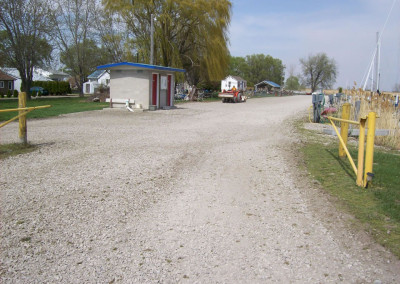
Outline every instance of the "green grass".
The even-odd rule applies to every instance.
[[[16,155],[29,153],[36,150],[37,148],[36,146],[29,144],[23,145],[25,144],[20,144],[14,143],[16,144],[0,144],[0,160],[5,159],[11,156],[16,156]]]
[[[27,118],[43,118],[61,115],[61,114],[65,114],[79,112],[94,110],[98,110],[108,106],[108,103],[88,102],[86,98],[75,97],[67,98],[49,98],[41,97],[43,98],[38,98],[27,101],[27,106],[30,107],[46,105],[50,105],[53,107],[50,108],[34,110],[27,115]],[[0,100],[0,109],[9,109],[18,107],[18,99],[10,99],[8,100]],[[5,112],[0,114],[0,121],[5,121],[10,119],[16,116],[19,112]]]
[[[318,135],[313,132],[304,129],[299,131],[306,137],[305,142],[301,147],[306,168],[313,177],[315,179],[320,182],[321,186],[331,194],[337,198],[339,207],[356,217],[358,223],[368,230],[378,242],[389,249],[400,258],[400,156],[398,152],[388,151],[380,149],[375,149],[374,158],[374,166],[373,171],[375,176],[371,184],[366,188],[356,186],[356,176],[347,158],[343,159],[338,157],[338,146],[337,137],[333,136],[329,137]],[[357,166],[357,148],[350,146],[349,150]]]

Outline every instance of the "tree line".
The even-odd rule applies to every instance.
[[[96,66],[113,62],[126,61],[144,63],[150,63],[150,37],[151,17],[155,18],[154,31],[154,64],[186,69],[185,78],[190,84],[195,85],[202,81],[216,81],[224,77],[229,61],[227,30],[230,22],[232,3],[227,0],[119,0],[12,0],[0,0],[0,65],[18,68],[22,82],[22,90],[27,91],[31,86],[34,67],[54,65],[54,59],[59,58],[69,74],[75,78],[82,94],[83,82]]]
[[[27,91],[31,87],[34,67],[54,66],[58,58],[65,67],[65,71],[74,78],[82,95],[83,84],[88,76],[97,66],[113,62],[125,61],[143,63],[150,63],[150,31],[152,19],[154,19],[154,64],[186,69],[185,80],[191,85],[222,80],[226,75],[240,76],[248,81],[249,87],[263,80],[269,80],[284,86],[285,68],[281,60],[268,55],[256,54],[239,57],[230,56],[228,48],[228,28],[231,18],[231,1],[226,0],[72,0],[0,0],[0,65],[18,68],[22,82],[21,90]],[[313,62],[311,57],[300,61],[303,68],[302,82],[314,88],[331,84],[336,79],[336,65],[326,55],[322,57],[331,69],[325,72],[320,72],[311,67],[307,69],[306,64],[321,66],[318,60]]]

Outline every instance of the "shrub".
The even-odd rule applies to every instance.
[[[14,90],[13,93],[13,97],[18,98],[19,92],[16,90]]]
[[[69,84],[69,82],[61,81],[34,81],[31,86],[35,86],[42,87],[47,90],[48,90],[49,94],[56,95],[64,95],[72,92]]]
[[[8,90],[6,96],[9,98],[11,98],[12,94],[11,90]]]
[[[0,98],[4,98],[4,94],[0,92]]]

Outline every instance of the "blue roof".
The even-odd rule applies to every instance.
[[[97,79],[103,75],[106,71],[107,70],[97,70],[95,71],[86,78],[90,79]]]
[[[255,86],[265,83],[263,84],[267,84],[273,87],[280,88],[281,86],[271,81],[270,81],[264,80],[266,81],[263,81],[255,85]]]
[[[98,66],[97,65],[97,69],[109,69],[113,68],[114,69],[118,69],[115,67],[124,66],[128,66],[136,68],[141,68],[155,70],[167,71],[174,72],[183,72],[187,71],[184,69],[180,69],[176,68],[153,65],[139,63],[123,62],[119,62],[121,63],[116,63]]]

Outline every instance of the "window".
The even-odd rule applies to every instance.
[[[0,81],[0,88],[4,88],[4,81]]]
[[[13,86],[12,81],[9,81],[8,84],[8,89],[11,90],[13,89]]]

